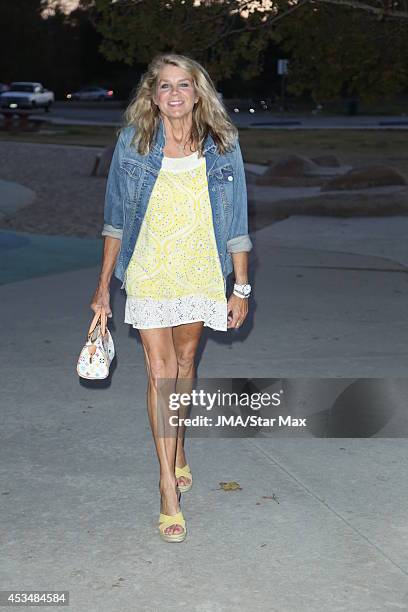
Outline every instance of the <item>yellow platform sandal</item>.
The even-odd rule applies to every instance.
[[[181,542],[185,539],[186,535],[186,531],[185,520],[182,511],[180,511],[174,515],[168,515],[160,513],[159,522],[159,528],[160,536],[164,541],[169,542]],[[184,531],[179,533],[168,534],[164,533],[164,530],[173,525],[178,525],[182,527]]]
[[[188,478],[190,481],[189,483],[185,485],[181,485],[177,484],[178,490],[182,493],[184,493],[190,490],[192,486],[192,474],[190,468],[188,464],[187,464],[183,467],[175,467],[175,475],[176,479],[180,479],[178,478],[183,477],[187,480]]]

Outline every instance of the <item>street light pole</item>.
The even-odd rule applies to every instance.
[[[283,115],[285,112],[285,74],[282,74],[281,77],[281,104]]]
[[[285,112],[285,95],[286,75],[288,71],[288,59],[278,59],[277,66],[277,72],[281,77],[281,96],[280,94],[281,102],[281,108],[283,115]]]

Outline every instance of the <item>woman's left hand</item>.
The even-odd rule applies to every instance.
[[[239,297],[233,294],[229,298],[227,305],[228,320],[227,328],[239,328],[244,321],[248,313],[248,299]]]

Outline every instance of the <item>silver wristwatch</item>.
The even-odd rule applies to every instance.
[[[242,284],[240,285],[235,283],[234,286],[233,294],[237,296],[238,297],[246,299],[250,297],[251,291],[251,285],[249,284]]]

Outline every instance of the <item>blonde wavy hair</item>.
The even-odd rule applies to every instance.
[[[138,150],[139,154],[144,155],[148,153],[153,143],[155,133],[160,121],[160,111],[158,107],[153,101],[153,96],[158,83],[161,69],[167,65],[174,65],[186,71],[192,79],[199,100],[194,106],[192,112],[192,127],[189,140],[190,144],[195,144],[199,156],[203,156],[203,148],[206,137],[210,133],[220,154],[232,149],[238,137],[238,131],[231,121],[223,104],[220,100],[212,80],[206,70],[196,61],[186,56],[172,53],[166,53],[155,56],[149,64],[146,71],[142,76],[136,89],[135,95],[124,113],[124,124],[135,128],[135,135],[133,141]]]

